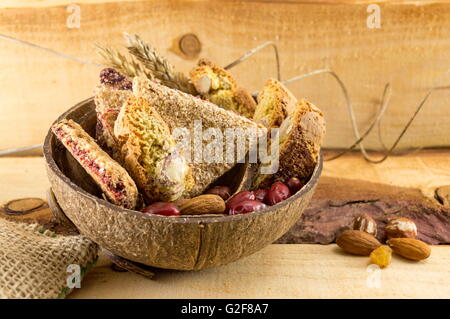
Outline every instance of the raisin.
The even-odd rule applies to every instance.
[[[391,262],[392,250],[389,246],[385,245],[382,245],[377,248],[371,252],[370,257],[371,263],[374,264],[378,265],[380,268],[384,268],[388,266]]]

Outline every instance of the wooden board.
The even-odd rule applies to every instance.
[[[204,0],[166,1],[79,1],[81,18],[80,28],[68,28],[66,22],[70,13],[66,11],[70,1],[56,0],[1,1],[0,6],[0,33],[98,63],[93,43],[118,45],[122,43],[121,35],[123,31],[140,34],[170,59],[180,70],[187,71],[196,63],[176,50],[178,38],[187,33],[195,33],[202,45],[200,56],[207,56],[224,66],[248,50],[266,41],[275,41],[280,49],[282,75],[284,79],[316,69],[331,68],[337,72],[347,86],[355,108],[359,125],[364,129],[376,112],[385,83],[390,82],[393,88],[391,104],[383,121],[383,136],[388,146],[395,139],[425,93],[443,72],[450,67],[450,3],[446,1],[381,1],[381,29],[367,28],[367,8],[371,1],[293,0],[279,2],[273,1],[208,1]],[[25,146],[41,142],[51,122],[62,112],[77,102],[91,95],[97,79],[98,68],[71,61],[34,49],[0,39],[0,88],[0,136],[9,136],[0,140],[0,148]],[[346,147],[355,141],[342,95],[336,82],[328,75],[320,75],[289,85],[296,95],[310,99],[324,111],[329,123],[325,147]],[[450,92],[447,77],[440,90],[434,93],[401,143],[401,147],[450,145]],[[251,60],[231,70],[241,85],[252,91],[260,89],[266,79],[275,75],[273,51],[268,47]],[[367,147],[380,148],[376,133],[368,136]]]
[[[155,280],[146,279],[136,274],[111,271],[109,259],[101,258],[97,264],[87,275],[81,284],[81,289],[74,291],[69,298],[248,298],[450,298],[450,272],[448,268],[450,261],[450,247],[434,246],[431,257],[427,260],[418,264],[394,257],[391,265],[379,273],[380,288],[374,287],[374,274],[368,266],[368,257],[348,256],[334,245],[306,245],[271,245],[255,254],[228,265],[213,269],[195,272],[182,272],[166,271],[157,273]]]
[[[73,298],[271,298],[446,298],[450,298],[450,270],[448,266],[450,262],[450,246],[434,246],[431,258],[418,264],[395,257],[391,266],[380,273],[380,288],[368,286],[367,282],[377,284],[365,258],[344,255],[335,245],[271,245],[261,251],[230,265],[199,272],[173,272],[167,271],[158,273],[155,282],[134,274],[114,272],[110,267],[110,262],[102,255],[99,261],[82,282],[82,288],[69,296]],[[444,169],[450,166],[450,151],[423,151],[412,155],[392,158],[380,165],[366,163],[358,154],[350,154],[334,161],[325,163],[323,176],[331,176],[362,179],[408,187],[415,187],[430,195],[434,186],[450,185],[450,174]],[[0,174],[3,178],[0,184],[0,202],[20,197],[44,197],[48,184],[43,164],[43,158],[0,158]]]
[[[46,198],[46,191],[50,186],[46,173],[44,163],[44,159],[41,157],[28,157],[20,158],[15,157],[11,158],[0,158],[0,176],[2,176],[2,180],[0,183],[0,205],[10,200],[18,198],[31,197]]]
[[[445,185],[450,185],[450,150],[427,150],[413,154],[402,156],[395,156],[388,158],[385,162],[378,164],[372,164],[365,161],[359,153],[350,153],[339,159],[325,163],[323,175],[334,177],[339,177],[364,180],[368,181],[393,185],[420,189],[424,195],[432,199],[434,198],[436,188]],[[382,157],[375,154],[375,158]]]

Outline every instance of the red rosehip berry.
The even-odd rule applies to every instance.
[[[255,200],[265,203],[267,202],[268,189],[259,189],[254,191],[255,196]]]
[[[299,179],[295,177],[291,177],[286,183],[286,184],[289,188],[292,194],[294,194],[300,190],[304,185]]]
[[[288,198],[291,194],[289,189],[286,185],[281,182],[275,182],[270,188],[268,192],[267,199],[267,203],[271,206],[283,201]]]
[[[246,200],[255,200],[255,194],[251,191],[241,191],[229,199],[228,200],[226,203],[226,208],[229,209],[229,208],[237,203],[239,203]]]
[[[248,213],[261,210],[267,207],[266,206],[265,204],[258,201],[252,200],[245,200],[240,202],[239,202],[232,205],[229,210],[229,215],[245,214]]]
[[[167,202],[155,202],[150,205],[146,206],[142,211],[144,213],[155,214],[169,216],[179,216],[180,212],[176,204]]]

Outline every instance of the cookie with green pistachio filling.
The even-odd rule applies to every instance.
[[[252,96],[245,90],[238,87],[233,77],[224,69],[206,59],[200,59],[197,67],[190,72],[190,78],[197,91],[202,97],[227,110],[230,110],[247,117],[251,118],[255,110],[256,104]]]
[[[194,185],[191,189],[184,192],[182,196],[188,198],[200,195],[217,179],[236,165],[245,161],[247,152],[254,146],[247,139],[240,151],[227,152],[227,147],[222,147],[219,151],[219,161],[212,161],[204,160],[210,143],[207,139],[202,138],[195,143],[196,130],[196,123],[201,125],[201,131],[218,130],[225,136],[227,131],[232,132],[251,132],[259,136],[264,133],[262,126],[249,119],[234,112],[228,111],[210,102],[180,91],[172,89],[142,77],[134,77],[133,82],[133,93],[150,101],[175,136],[174,131],[180,128],[186,129],[193,141],[189,145],[186,153],[190,159],[189,163],[194,180]],[[182,142],[179,136],[176,142]],[[200,158],[198,162],[195,157]],[[229,158],[230,152],[232,156]]]
[[[125,169],[121,166],[96,144],[95,140],[87,133],[83,129],[80,125],[71,120],[64,119],[52,126],[52,130],[54,134],[99,186],[106,196],[108,200],[117,205],[130,209],[134,209],[138,201],[138,191],[135,183]]]
[[[193,186],[193,180],[190,169],[183,155],[183,150],[177,149],[175,141],[171,135],[169,128],[148,99],[140,97],[129,97],[121,108],[114,127],[114,134],[121,146],[120,152],[124,167],[128,170],[148,202],[161,201],[172,201],[178,199],[182,194]]]

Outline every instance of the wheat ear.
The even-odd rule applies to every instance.
[[[142,40],[138,35],[131,35],[127,33],[124,33],[125,39],[129,53],[135,57],[139,61],[152,73],[154,77],[161,81],[162,84],[171,88],[177,89],[186,93],[196,95],[197,93],[194,87],[187,77],[182,73],[176,72],[174,67],[162,56],[153,48]]]
[[[126,57],[116,50],[98,45],[96,45],[98,54],[104,59],[105,64],[113,68],[127,76],[133,78],[131,77],[139,76],[143,75],[153,80],[153,74],[145,70],[140,64],[132,58],[129,61]]]

